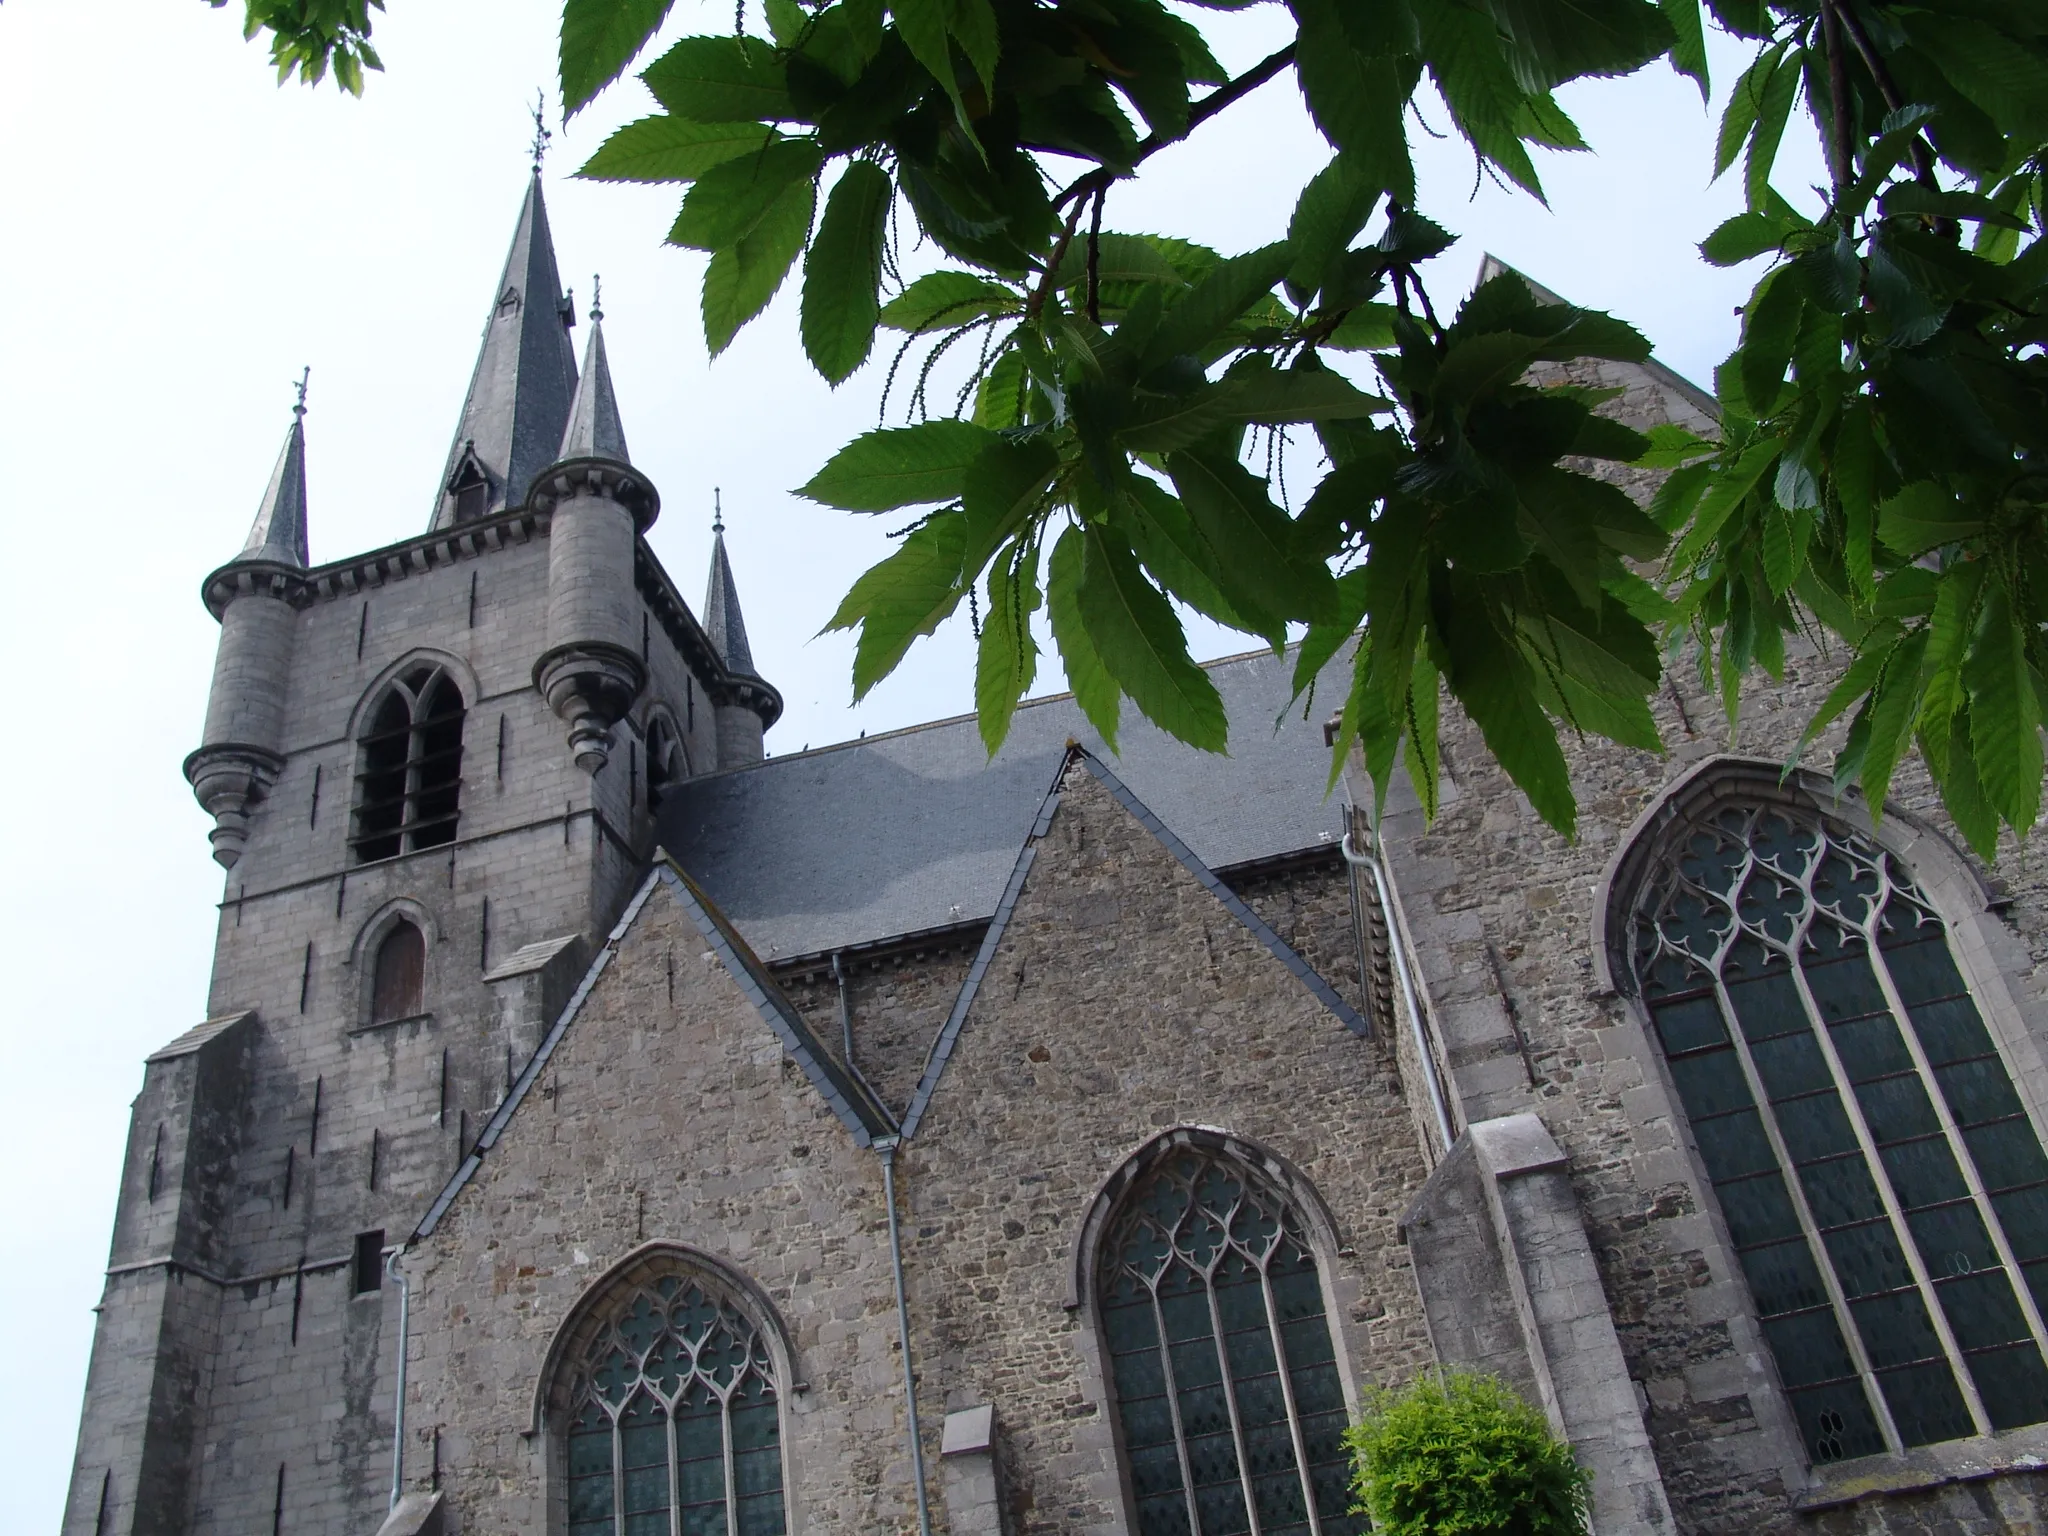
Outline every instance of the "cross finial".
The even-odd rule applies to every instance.
[[[590,318],[594,323],[600,321],[604,317],[601,305],[601,276],[593,273],[593,293],[590,311]]]
[[[302,376],[296,385],[296,398],[292,413],[301,420],[306,413],[306,398],[311,367],[307,366],[302,371]]]
[[[713,532],[721,535],[725,528],[722,519],[721,493],[719,489],[714,487],[714,515]]]
[[[538,91],[532,115],[535,127],[535,134],[532,144],[533,168],[536,175],[540,174],[545,154],[552,136],[545,123],[545,91]]]

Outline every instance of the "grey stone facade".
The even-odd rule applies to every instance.
[[[2041,1426],[1834,1465],[1811,1465],[1661,1056],[1609,953],[1648,836],[1704,795],[1829,793],[1777,770],[1837,664],[1804,652],[1734,730],[1681,678],[1657,704],[1668,754],[1570,744],[1583,815],[1575,844],[1543,829],[1462,720],[1446,715],[1442,809],[1432,825],[1399,785],[1378,828],[1322,791],[1327,761],[1315,724],[1284,720],[1286,662],[1236,657],[1213,669],[1233,716],[1232,757],[1201,759],[1132,721],[1112,757],[1065,699],[1033,702],[992,765],[964,721],[764,761],[775,691],[755,673],[721,546],[702,625],[641,539],[654,493],[633,477],[606,381],[571,464],[547,462],[577,388],[536,189],[506,279],[538,288],[488,340],[430,533],[379,552],[306,569],[297,426],[248,551],[208,581],[224,649],[194,777],[229,867],[208,1017],[149,1058],[136,1100],[65,1525],[66,1533],[551,1533],[566,1525],[564,1381],[617,1282],[700,1271],[753,1320],[777,1385],[786,1530],[1024,1536],[1137,1529],[1095,1282],[1106,1236],[1149,1171],[1196,1150],[1285,1201],[1312,1257],[1347,1408],[1440,1363],[1496,1371],[1541,1408],[1596,1474],[1594,1529],[1607,1532],[2040,1532],[2048,1434]],[[2035,1116],[2048,1101],[2048,898],[2037,847],[2009,849],[1995,880],[1956,849],[1923,771],[1909,763],[1879,826],[1854,802],[1829,807],[1907,864],[1948,923],[1969,983]],[[454,841],[362,864],[349,847],[365,723],[387,684],[427,661],[462,692],[461,821]],[[427,939],[422,1011],[372,1018],[376,946],[402,920]],[[1623,417],[1705,424],[1708,401],[1661,369],[1600,369]],[[646,739],[657,717],[677,741],[681,775],[653,796]],[[491,496],[467,516],[458,483],[473,438]],[[562,517],[606,536],[557,540]]]

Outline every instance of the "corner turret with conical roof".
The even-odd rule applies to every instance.
[[[302,378],[285,441],[241,553],[209,576],[202,588],[205,603],[222,627],[201,745],[184,763],[184,772],[202,806],[216,819],[210,838],[217,862],[233,868],[246,844],[249,814],[274,785],[283,763],[283,723],[296,625],[295,606],[308,564],[304,419],[306,381]]]
[[[569,726],[569,743],[577,764],[595,775],[609,759],[611,729],[631,708],[646,683],[646,659],[639,644],[640,603],[635,584],[637,541],[658,515],[659,499],[650,483],[630,465],[604,344],[601,306],[594,305],[584,368],[553,463],[535,478],[528,500],[535,511],[551,514],[547,649],[534,667],[534,681],[556,714]]]
[[[783,706],[780,694],[759,675],[753,659],[726,542],[721,506],[715,502],[713,529],[714,541],[702,621],[706,635],[729,677],[726,695],[716,706],[718,758],[722,767],[763,760],[765,730],[778,719]]]
[[[480,351],[437,496],[429,529],[444,529],[523,504],[535,475],[556,458],[579,381],[569,331],[575,322],[573,301],[562,291],[536,164],[485,328]]]

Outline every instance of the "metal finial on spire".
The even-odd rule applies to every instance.
[[[545,91],[538,91],[532,115],[535,127],[535,134],[532,145],[533,169],[537,176],[541,171],[544,158],[553,135],[545,124]]]
[[[603,314],[601,303],[601,276],[593,273],[593,290],[590,317],[594,323],[602,320]]]
[[[714,487],[714,517],[713,530],[714,534],[722,534],[724,527],[722,516],[721,494],[719,489]]]
[[[307,365],[302,370],[302,376],[296,385],[296,397],[293,413],[295,417],[303,418],[307,410],[306,399],[311,366]]]

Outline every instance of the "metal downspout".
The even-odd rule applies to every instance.
[[[916,1491],[920,1536],[932,1536],[932,1531],[915,1388],[910,1329],[897,1209],[894,1168],[899,1139],[887,1136],[873,1143],[882,1160],[892,1265],[903,1367],[910,1451]]]
[[[398,1353],[394,1407],[394,1436],[389,1509],[395,1511],[402,1497],[402,1471],[405,1422],[409,1320],[409,1284],[397,1264],[405,1251],[402,1245],[386,1256],[385,1271],[397,1285],[399,1292]]]
[[[1422,1068],[1441,1142],[1447,1155],[1454,1140],[1442,1090],[1421,1017],[1400,933],[1400,923],[1391,899],[1389,886],[1378,859],[1378,840],[1375,828],[1373,854],[1363,856],[1354,850],[1351,832],[1347,830],[1339,846],[1348,865],[1370,869],[1385,923],[1391,962],[1401,990],[1404,1006]]]

